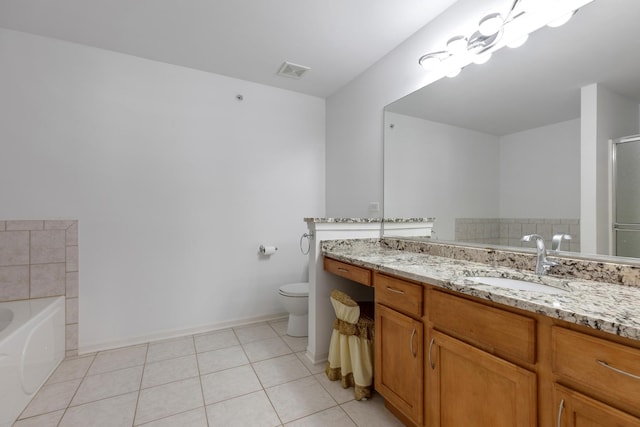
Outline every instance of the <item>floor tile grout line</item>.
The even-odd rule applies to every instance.
[[[144,363],[142,364],[137,364],[135,365],[118,368],[112,370],[100,372],[92,374],[88,374],[88,372],[81,378],[83,379],[88,378],[100,375],[110,374],[116,372],[128,369],[143,367],[143,370],[145,365]]]
[[[278,412],[276,408],[267,391],[267,388],[265,388],[263,383],[256,371],[254,365],[253,367],[253,363],[249,363],[260,384],[262,388],[262,391],[269,402],[270,405],[276,415],[276,416],[280,422],[280,426],[284,426],[284,423],[281,416]]]
[[[133,418],[130,425],[134,426],[138,410],[138,409],[140,398],[142,391],[142,382],[144,378],[144,372],[146,368],[146,359],[148,354],[149,348],[149,344],[147,343],[145,354],[145,359],[144,357],[145,362],[143,365],[143,371],[141,376],[140,383],[138,388],[138,392],[135,405],[133,414]]]
[[[148,421],[142,424],[132,424],[132,427],[143,427],[149,424],[154,423],[158,421],[167,419],[175,416],[184,414],[201,408],[201,407],[197,407],[199,408],[193,408],[182,411],[155,419]],[[205,411],[205,415],[206,413],[206,407],[204,406],[202,407]]]
[[[280,422],[280,426],[284,424],[280,415],[276,409],[263,384],[256,372],[252,362],[249,358],[244,347],[239,338],[235,329],[232,329],[236,339],[240,342],[240,346],[245,356],[249,362],[249,364],[261,387],[261,390],[267,398],[273,410],[277,417]]]
[[[206,406],[206,401],[204,393],[204,387],[202,383],[202,375],[200,369],[200,365],[196,352],[196,365],[198,373],[198,379],[200,386],[201,394],[202,396],[203,408],[205,415],[205,420],[208,427],[210,424],[208,418],[208,414]],[[194,348],[197,352],[197,350],[195,342],[195,336],[192,335],[194,343]]]
[[[336,402],[336,405],[313,412],[292,420],[288,421],[288,423],[290,423],[301,420],[306,418],[334,408],[339,408],[343,410],[347,416],[346,411],[345,411],[341,408],[339,403],[338,405]]]
[[[356,420],[343,408],[343,405],[352,401],[349,401],[338,405],[343,412],[353,423],[356,427],[360,427],[360,426]]]
[[[199,374],[197,375],[191,376],[174,380],[159,384],[158,384],[151,386],[142,388],[141,386],[140,391],[153,389],[175,383],[193,379],[200,376]]]
[[[90,364],[86,371],[80,380],[76,389],[71,397],[68,402],[61,417],[57,424],[57,426],[59,426],[64,418],[68,410],[71,406],[71,403],[75,397],[82,384],[87,376],[87,374],[95,362],[95,361],[97,354],[93,356],[93,359]],[[38,393],[40,392],[39,390]]]
[[[172,357],[155,361],[146,361],[144,364],[145,368],[148,365],[152,365],[165,362],[164,363],[175,360],[192,356],[197,356],[197,353],[193,353],[185,354]]]

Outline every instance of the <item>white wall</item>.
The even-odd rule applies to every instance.
[[[610,175],[609,140],[639,133],[639,108],[638,104],[598,84],[592,84],[581,89],[581,180],[582,184],[581,205],[581,237],[582,251],[588,253],[609,254],[610,224]]]
[[[0,29],[0,219],[63,218],[79,219],[80,252],[80,350],[180,330],[268,316],[283,312],[276,295],[279,284],[307,279],[307,258],[299,253],[298,238],[306,229],[303,216],[324,216],[325,185],[324,100],[262,85],[111,52]],[[280,250],[268,260],[257,256],[260,243],[277,245]],[[244,101],[236,101],[236,94],[244,94]]]
[[[385,215],[389,217],[436,217],[434,228],[438,239],[455,240],[455,218],[498,218],[499,198],[499,140],[496,136],[394,113],[385,112],[385,174],[384,193],[386,206]]]
[[[576,119],[507,135],[500,138],[500,218],[579,218],[580,214],[580,120]]]

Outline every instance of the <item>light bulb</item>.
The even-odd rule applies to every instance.
[[[485,53],[477,55],[474,56],[473,61],[476,64],[483,64],[487,62],[488,62],[492,55],[492,53],[488,52],[490,53]]]
[[[462,36],[455,36],[450,39],[447,43],[447,50],[453,54],[457,54],[466,51],[467,45],[467,41],[466,37]]]
[[[552,28],[559,27],[567,23],[572,17],[576,12],[576,10],[574,10],[548,23],[547,26],[552,27]]]
[[[448,70],[446,74],[445,73],[446,77],[453,78],[457,76],[461,73],[462,69],[460,68],[454,68],[449,70]]]
[[[523,45],[528,39],[529,35],[527,34],[524,35],[508,43],[507,46],[511,48],[517,48]]]
[[[419,60],[419,64],[427,71],[431,71],[438,67],[442,61],[441,60],[439,56],[435,54],[427,54],[422,56]]]
[[[503,17],[498,13],[492,13],[482,18],[479,24],[479,32],[485,36],[489,36],[497,33],[502,27],[504,23]]]

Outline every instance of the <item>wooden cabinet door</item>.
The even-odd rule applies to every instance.
[[[554,399],[556,410],[557,427],[640,427],[640,419],[618,410],[558,384],[554,384]]]
[[[375,311],[375,388],[387,401],[417,425],[422,425],[423,411],[423,326],[421,322],[380,304],[376,304]]]
[[[427,370],[426,411],[429,426],[456,427],[464,426],[469,427],[532,427],[537,425],[536,374],[437,331],[431,330],[425,365]]]

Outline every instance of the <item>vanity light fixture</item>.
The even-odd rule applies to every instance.
[[[468,63],[483,64],[490,59],[492,52],[506,44],[508,47],[515,48],[523,45],[526,41],[532,28],[526,22],[537,16],[535,9],[533,15],[529,15],[531,7],[525,11],[521,5],[523,0],[513,0],[511,6],[506,15],[497,12],[486,15],[479,21],[478,28],[471,36],[458,35],[451,38],[447,41],[445,50],[430,52],[420,57],[418,61],[420,65],[428,71],[440,69],[441,73],[449,77],[453,77],[459,74],[462,68]],[[543,21],[540,25],[547,25],[552,27],[559,26],[565,23],[576,13],[576,9],[548,23]],[[524,24],[511,25],[525,14]],[[504,33],[508,31],[508,39],[502,40]],[[587,3],[593,0],[586,0],[581,3]],[[581,7],[581,4],[573,7]]]
[[[435,69],[444,61],[454,56],[471,55],[474,63],[481,64],[487,62],[491,56],[489,51],[498,43],[503,33],[505,25],[512,21],[523,13],[513,16],[516,9],[522,0],[515,0],[505,18],[499,13],[491,13],[480,20],[478,29],[468,38],[462,35],[454,36],[447,41],[446,50],[426,54],[419,58],[419,64],[429,71]],[[449,77],[453,77],[459,74],[461,67],[453,67],[445,74]]]

